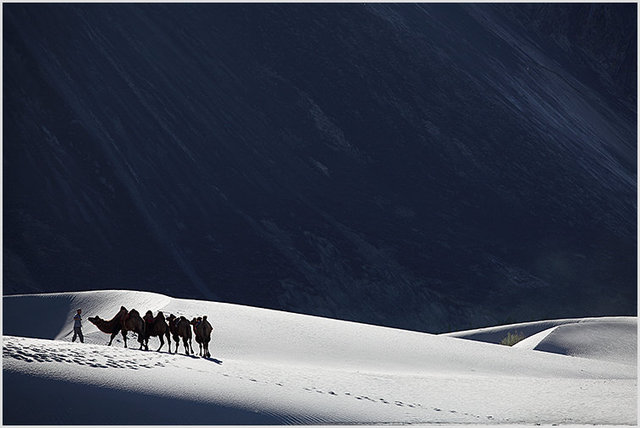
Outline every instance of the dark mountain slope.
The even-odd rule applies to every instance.
[[[629,24],[621,27],[568,15],[597,33],[566,42],[548,31],[549,5],[521,7],[517,5],[267,4],[8,4],[4,6],[4,128],[3,132],[4,224],[4,293],[111,288],[147,289],[182,297],[208,298],[432,332],[514,321],[543,318],[636,313],[636,51],[626,48],[636,39],[635,4],[600,6]],[[606,37],[615,53],[609,66],[602,66],[598,36]]]

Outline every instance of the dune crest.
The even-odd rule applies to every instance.
[[[53,421],[71,424],[230,424],[236,423],[264,424],[328,424],[451,423],[460,424],[549,423],[630,424],[636,423],[636,366],[625,359],[616,362],[608,358],[570,358],[579,340],[588,345],[590,338],[604,328],[627,323],[585,323],[578,335],[567,329],[562,335],[546,334],[534,347],[565,344],[567,352],[563,355],[456,338],[224,303],[172,298],[158,294],[114,289],[110,291],[12,296],[4,298],[3,362],[5,424],[49,424]],[[112,314],[121,305],[144,312],[147,308],[188,317],[207,315],[215,329],[210,346],[212,357],[205,358],[126,348],[117,340],[107,348],[108,336],[85,322],[85,344],[70,343],[71,315],[81,306],[85,316]],[[175,420],[154,410],[140,410],[135,398],[123,405],[123,398],[134,396],[161,403],[172,402],[176,412],[183,412],[183,419]],[[23,327],[15,319],[36,307],[52,324],[43,332],[35,326]],[[67,393],[75,384],[88,391],[75,401],[67,401]],[[105,412],[95,409],[97,399],[103,405],[118,403],[119,411]],[[598,402],[599,406],[575,406],[577,402]],[[631,330],[626,326],[617,333],[631,337]],[[34,388],[43,392],[35,398],[32,393]]]

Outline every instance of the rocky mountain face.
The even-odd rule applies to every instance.
[[[135,289],[156,291],[178,297],[211,299],[431,332],[439,332],[510,322],[559,317],[636,314],[636,74],[636,4],[607,4],[5,4],[3,28],[4,81],[3,118],[3,294],[92,289]]]

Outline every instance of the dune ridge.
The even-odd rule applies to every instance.
[[[545,423],[636,424],[637,374],[630,347],[574,356],[540,351],[522,346],[509,347],[443,335],[428,334],[224,303],[172,298],[154,293],[120,290],[4,296],[3,356],[5,423],[26,423],[151,424],[155,423],[226,424],[233,420],[248,424],[411,423],[464,424]],[[85,321],[86,344],[70,343],[71,319],[76,307],[82,307],[85,316],[111,317],[121,305],[143,311],[150,309],[189,317],[207,315],[214,327],[210,359],[168,353],[166,345],[159,353],[125,349],[118,338],[110,348],[105,346],[109,337]],[[90,413],[73,409],[97,407],[93,400],[121,402],[132,394],[159,401],[176,400],[175,410],[185,412],[181,420],[138,408],[134,398],[124,408],[131,411]],[[578,335],[590,349],[597,348],[597,333],[612,331],[629,336],[627,344],[636,340],[631,333],[636,318],[612,322],[560,324],[568,326],[595,326]],[[50,403],[50,397],[60,396],[74,385],[88,386],[90,392],[73,404]],[[20,324],[20,315],[35,310],[51,324],[45,329]],[[566,334],[554,336],[557,347],[565,338],[577,336],[568,329]],[[34,384],[44,391],[41,399],[30,395]],[[581,402],[599,402],[598,408],[576,405]],[[611,359],[612,352],[627,352],[624,358]],[[554,337],[550,332],[534,348]],[[150,347],[158,346],[152,337]]]

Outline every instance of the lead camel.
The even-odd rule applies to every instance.
[[[121,323],[123,316],[127,314],[127,309],[123,306],[121,306],[120,310],[112,319],[107,321],[102,319],[98,316],[88,318],[89,321],[96,326],[99,330],[103,332],[111,335],[111,336],[107,346],[111,346],[113,340],[118,333],[122,331],[122,333],[126,348],[126,332],[122,330],[122,326]]]

